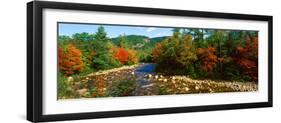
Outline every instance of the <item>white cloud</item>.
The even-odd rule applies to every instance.
[[[165,34],[161,32],[159,33],[157,33],[156,36],[163,36]]]
[[[153,27],[151,27],[149,28],[145,31],[150,32],[157,29]]]
[[[154,37],[159,37],[172,35],[168,32],[160,32],[156,34],[155,33]]]

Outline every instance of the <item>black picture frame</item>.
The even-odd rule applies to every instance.
[[[250,108],[269,107],[273,107],[272,86],[272,66],[273,52],[272,48],[273,43],[272,39],[273,35],[273,17],[271,16],[226,13],[208,12],[194,11],[176,10],[164,9],[148,8],[132,7],[118,6],[100,5],[86,4],[74,3],[52,2],[38,1],[35,1],[27,3],[27,120],[34,122],[55,121],[69,120],[88,119],[100,118],[129,116],[162,114],[191,112],[208,111],[218,110],[241,109]],[[65,114],[49,115],[45,115],[42,113],[43,109],[42,104],[43,97],[42,92],[43,87],[42,80],[43,69],[42,64],[42,49],[43,45],[42,40],[42,20],[43,14],[42,10],[46,8],[55,9],[77,10],[96,11],[109,12],[132,13],[160,15],[183,16],[195,17],[218,18],[226,19],[243,20],[251,20],[264,21],[268,22],[268,101],[264,102],[234,104],[214,105],[200,106],[178,107],[168,108],[146,109],[133,110],[111,111],[101,112],[81,113]]]

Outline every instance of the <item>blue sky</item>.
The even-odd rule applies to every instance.
[[[111,25],[103,25],[107,33],[108,37],[113,38],[123,34],[128,35],[142,35],[147,36],[151,38],[156,37],[167,36],[171,36],[172,34],[172,28],[168,28],[150,27],[133,26],[129,26]],[[79,33],[86,32],[91,34],[96,33],[97,29],[100,25],[101,24],[77,24],[63,23],[59,23],[59,35],[64,35],[71,36],[76,33]]]

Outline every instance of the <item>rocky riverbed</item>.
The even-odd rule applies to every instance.
[[[258,87],[257,83],[253,82],[239,82],[235,81],[215,80],[210,80],[206,79],[202,80],[196,80],[192,79],[187,76],[173,76],[163,75],[156,73],[149,69],[148,72],[144,67],[148,67],[153,68],[153,64],[138,64],[140,65],[129,66],[125,66],[118,68],[98,72],[87,75],[88,76],[78,77],[74,79],[70,77],[68,80],[69,84],[72,85],[72,89],[79,95],[82,97],[96,97],[119,96],[132,96],[155,95],[177,94],[206,93],[231,92],[238,92],[257,91]],[[131,84],[125,84],[129,82]],[[114,92],[114,95],[111,93]]]

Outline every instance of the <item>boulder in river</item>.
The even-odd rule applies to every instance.
[[[151,78],[153,76],[150,74],[148,74],[148,78]]]
[[[158,79],[158,75],[155,75],[155,79]]]

